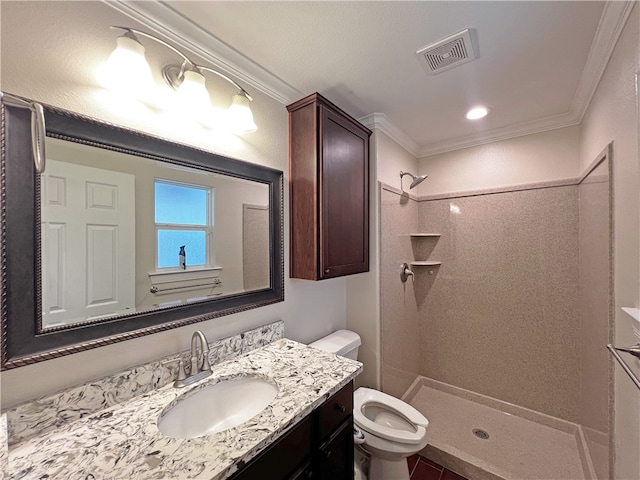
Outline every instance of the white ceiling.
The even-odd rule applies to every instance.
[[[209,60],[284,103],[292,102],[316,90],[368,125],[383,129],[417,157],[486,142],[580,123],[630,6],[624,2],[519,2],[454,2],[229,2],[175,1],[171,2],[116,2],[113,6]],[[469,27],[480,58],[435,76],[427,74],[416,58],[416,50]],[[469,107],[479,103],[492,107],[492,115],[476,123],[463,118]]]

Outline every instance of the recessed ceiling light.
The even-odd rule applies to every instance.
[[[490,111],[489,107],[479,106],[473,108],[467,112],[466,117],[467,119],[472,120],[477,120],[483,118],[488,115]]]

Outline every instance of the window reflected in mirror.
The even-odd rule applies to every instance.
[[[156,269],[162,269],[169,268],[186,270],[187,260],[187,252],[189,252],[188,262],[189,266],[212,266],[213,256],[212,250],[213,246],[212,241],[214,220],[213,215],[213,198],[214,192],[212,187],[199,184],[183,184],[164,179],[155,179],[155,185]]]

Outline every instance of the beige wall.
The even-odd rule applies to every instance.
[[[391,186],[397,189],[401,189],[400,177],[399,175],[400,171],[407,171],[415,175],[418,175],[418,162],[411,154],[384,133],[380,131],[375,131],[375,140],[377,147],[376,164],[377,162],[378,181]],[[403,179],[404,190],[408,191],[411,181],[408,176]],[[415,195],[417,191],[415,189],[410,192]]]
[[[113,98],[105,102],[105,92],[96,86],[93,68],[105,60],[113,47],[113,34],[104,25],[137,25],[100,2],[1,2],[1,89],[5,91],[35,99],[39,101],[218,153],[283,170],[287,186],[288,137],[287,114],[284,106],[256,90],[250,89],[254,99],[252,107],[259,130],[255,133],[241,137],[221,137],[178,118],[171,118],[130,102],[117,106]],[[346,280],[341,278],[320,282],[285,279],[285,302],[189,326],[0,373],[3,410],[28,399],[80,383],[187,348],[191,334],[197,328],[202,330],[210,340],[232,334],[278,319],[284,320],[286,336],[297,341],[308,342],[346,325]],[[48,54],[52,48],[68,51],[68,63],[61,65],[51,64]],[[78,58],[73,46],[83,42],[94,46],[95,58]],[[285,226],[289,223],[288,191],[285,187]],[[288,229],[285,227],[285,252],[289,252]],[[285,253],[285,272],[288,272],[288,255]]]
[[[613,141],[614,229],[615,343],[624,346],[637,343],[638,339],[633,335],[628,317],[621,311],[619,307],[638,307],[640,303],[639,267],[639,222],[640,185],[638,177],[638,118],[636,88],[636,76],[640,71],[640,8],[636,4],[619,39],[602,79],[586,113],[582,125],[580,151],[581,166],[589,165],[609,142]],[[613,478],[624,479],[640,478],[640,398],[638,391],[620,367],[615,364],[614,397],[614,459],[615,465]],[[636,371],[640,375],[640,362],[626,356]]]
[[[416,188],[419,196],[471,191],[558,180],[577,177],[581,174],[579,160],[579,125],[515,138],[418,159],[419,173],[429,175],[428,179]]]

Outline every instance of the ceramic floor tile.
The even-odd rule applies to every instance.
[[[408,467],[410,475],[413,471],[419,459],[420,458],[418,454],[415,454],[407,458]]]
[[[463,477],[449,470],[445,469],[440,479],[441,480],[468,480]]]
[[[427,463],[422,461],[418,461],[413,472],[411,476],[411,480],[440,480],[442,473],[442,468],[437,468]]]

